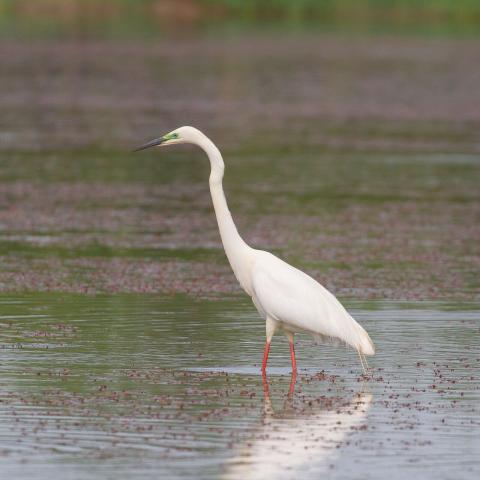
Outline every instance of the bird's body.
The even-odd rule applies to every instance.
[[[293,335],[298,332],[309,332],[318,342],[343,343],[356,349],[363,363],[362,356],[374,354],[374,346],[367,333],[350,315],[336,298],[326,289],[310,276],[268,252],[251,248],[240,236],[234,223],[226,202],[222,185],[224,170],[224,162],[219,150],[203,133],[192,127],[182,127],[166,135],[145,145],[141,149],[153,146],[180,143],[191,143],[200,146],[208,155],[211,165],[211,172],[209,182],[212,199],[222,241],[227,256],[234,273],[241,286],[251,298],[257,309],[266,321],[266,342],[262,370],[265,371],[271,339],[277,330],[282,330],[289,339],[291,352],[293,370],[297,370],[293,344]]]
[[[268,252],[256,251],[256,259],[253,270],[253,294],[252,298],[260,313],[271,322],[274,330],[280,329],[287,333],[308,332],[319,342],[338,343],[344,343],[352,346],[362,354],[370,355],[374,353],[372,343],[366,332],[349,314],[333,294],[311,277]]]

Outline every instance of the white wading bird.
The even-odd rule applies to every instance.
[[[139,147],[136,151],[152,147],[179,144],[194,144],[203,149],[208,156],[211,166],[209,181],[211,195],[223,245],[230,264],[239,283],[252,300],[259,312],[266,320],[266,340],[261,372],[265,373],[271,341],[276,330],[282,330],[289,340],[292,366],[292,370],[296,372],[296,362],[294,348],[294,334],[298,332],[309,332],[317,341],[338,344],[347,344],[357,350],[364,370],[366,363],[364,355],[374,355],[374,345],[366,331],[358,324],[331,293],[310,276],[295,268],[268,252],[251,248],[240,236],[234,223],[223,192],[222,181],[225,167],[220,151],[208,137],[194,127],[184,126]]]

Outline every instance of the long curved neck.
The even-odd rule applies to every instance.
[[[224,164],[222,156],[219,150],[211,140],[204,136],[198,143],[208,156],[211,166],[211,171],[209,181],[210,190],[216,217],[222,242],[229,262],[237,278],[244,289],[250,291],[248,273],[249,268],[248,259],[248,253],[252,250],[240,236],[235,225],[227,204],[223,189],[222,183],[224,172]]]

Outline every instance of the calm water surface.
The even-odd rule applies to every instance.
[[[480,137],[478,41],[466,39],[274,34],[150,41],[49,40],[32,42],[5,39],[1,44],[0,107],[0,478],[19,479],[262,479],[480,479],[480,306],[479,299]],[[310,338],[300,336],[296,344],[300,371],[295,384],[290,377],[288,343],[280,336],[273,343],[267,384],[259,373],[265,327],[248,299],[234,296],[239,289],[222,249],[208,191],[208,162],[200,151],[187,148],[131,154],[132,147],[184,124],[195,124],[213,138],[226,157],[226,194],[240,232],[249,244],[275,253],[308,272],[340,296],[366,300],[347,305],[371,335],[378,349],[371,378],[363,378],[356,354],[341,348],[313,347]],[[455,298],[457,303],[413,303],[420,299]],[[410,303],[388,303],[364,299],[409,299]]]
[[[375,340],[379,352],[371,361],[374,376],[364,380],[355,353],[340,348],[314,347],[308,336],[299,336],[297,349],[300,368],[292,396],[287,341],[276,336],[272,349],[268,381],[265,385],[259,372],[265,328],[251,304],[241,297],[213,301],[176,297],[137,295],[98,296],[29,294],[0,297],[1,354],[0,441],[0,468],[5,478],[47,479],[60,473],[66,479],[105,478],[315,478],[328,471],[328,478],[477,478],[480,473],[480,390],[477,382],[480,363],[480,304],[364,302],[347,304]]]
[[[82,293],[233,294],[240,291],[223,252],[208,190],[209,163],[200,149],[186,146],[131,154],[131,148],[182,125],[192,124],[211,136],[225,157],[225,189],[229,205],[243,238],[252,246],[274,252],[290,263],[305,270],[338,295],[351,298],[480,300],[480,188],[480,135],[479,47],[477,39],[376,36],[303,33],[291,36],[278,31],[203,38],[101,41],[85,38],[67,41],[49,40],[34,42],[5,39],[0,45],[3,70],[0,81],[0,292],[55,291]]]

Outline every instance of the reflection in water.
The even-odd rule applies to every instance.
[[[367,393],[356,396],[356,358],[336,349],[325,348],[321,355],[331,374],[319,373],[319,352],[308,347],[311,341],[298,339],[304,372],[283,406],[288,387],[277,375],[288,371],[280,351],[272,360],[270,390],[258,404],[258,354],[264,329],[250,305],[242,299],[200,300],[184,296],[35,294],[0,295],[0,477],[18,480],[45,480],[58,477],[80,480],[186,479],[209,480],[222,476],[230,479],[287,478],[342,480],[346,478],[405,480],[412,478],[461,479],[480,478],[479,452],[480,394],[478,384],[480,304],[427,303],[422,304],[381,302],[350,305],[359,319],[373,331],[380,347],[374,376],[368,381],[376,405]],[[368,432],[362,429],[368,420]]]
[[[261,424],[253,434],[253,438],[248,439],[230,462],[224,477],[228,479],[266,479],[291,478],[297,474],[299,470],[303,472],[313,469],[321,469],[325,467],[340,454],[339,446],[353,430],[361,428],[372,402],[372,395],[361,390],[348,400],[337,398],[322,398],[313,405],[310,401],[305,409],[295,410],[293,396],[296,380],[296,374],[292,374],[289,391],[282,409],[275,411],[270,397],[268,380],[264,376],[264,415]]]

